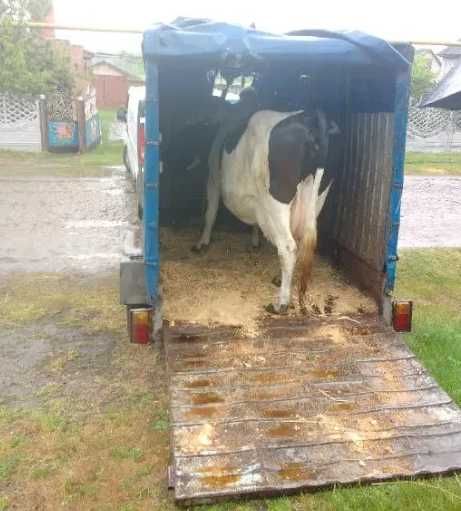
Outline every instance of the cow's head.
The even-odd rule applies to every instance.
[[[321,110],[317,109],[314,114],[304,115],[303,124],[308,128],[308,151],[310,159],[316,162],[316,167],[324,167],[327,158],[329,145],[329,140],[331,136],[339,134],[340,130],[336,122],[327,120],[325,113]]]

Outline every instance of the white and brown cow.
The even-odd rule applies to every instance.
[[[302,305],[311,271],[317,239],[317,218],[324,204],[330,185],[320,194],[320,188],[328,144],[328,135],[337,130],[336,126],[328,128],[324,114],[320,112],[310,116],[301,111],[287,113],[266,110],[257,112],[235,129],[224,137],[216,137],[209,158],[210,171],[207,188],[207,208],[203,233],[195,248],[199,250],[210,243],[211,233],[216,217],[221,196],[226,207],[243,222],[260,228],[264,235],[277,249],[280,260],[282,278],[278,301],[268,306],[268,310],[275,313],[286,313],[290,302],[293,273],[297,261],[300,269],[299,296]]]

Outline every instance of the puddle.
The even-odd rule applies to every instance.
[[[212,392],[206,392],[208,393],[197,394],[192,397],[192,401],[194,405],[202,405],[218,403],[223,403],[225,399],[216,393]]]
[[[229,474],[224,474],[220,475],[205,476],[200,478],[200,481],[206,486],[213,488],[218,488],[225,487],[237,484],[241,479],[241,475]]]
[[[282,438],[295,437],[300,429],[300,427],[298,424],[290,423],[286,423],[270,429],[266,432],[269,436],[277,438]]]
[[[267,418],[291,418],[295,416],[296,416],[296,414],[294,410],[286,409],[270,409],[268,410],[264,410],[263,412],[263,416]]]
[[[190,419],[199,418],[210,418],[214,417],[217,412],[217,409],[213,407],[203,407],[199,408],[194,408],[188,412],[187,411],[186,417]]]
[[[314,479],[316,478],[317,471],[313,469],[308,469],[303,463],[294,462],[288,463],[282,466],[280,470],[277,472],[280,478],[286,481],[300,481]]]
[[[336,378],[341,375],[340,374],[340,370],[338,369],[329,369],[315,368],[310,371],[313,377],[320,379],[332,379]]]
[[[351,403],[334,403],[329,409],[329,411],[335,412],[338,411],[351,411],[354,407],[355,406]]]
[[[181,365],[187,368],[191,369],[196,368],[200,368],[207,365],[205,360],[190,360],[188,361],[184,361],[184,363],[179,365],[181,366]]]
[[[211,381],[207,379],[204,379],[200,380],[196,380],[191,382],[187,384],[187,388],[200,388],[207,387],[211,385]]]

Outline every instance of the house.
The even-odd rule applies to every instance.
[[[92,64],[91,69],[93,76],[93,83],[96,89],[96,99],[98,108],[117,108],[126,104],[128,96],[128,90],[131,85],[144,85],[144,79],[138,76],[134,75],[106,60],[103,60]]]
[[[55,23],[54,6],[52,0],[49,5],[49,10],[43,21],[49,25],[40,31],[42,38],[46,39],[61,55],[66,57],[70,62],[75,80],[75,95],[82,95],[87,91],[90,85],[90,65],[94,54],[79,45],[70,43],[70,41],[64,39],[60,39],[56,37],[55,29],[53,27]]]

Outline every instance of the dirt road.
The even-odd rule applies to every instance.
[[[399,242],[401,248],[444,247],[461,247],[461,177],[442,176],[438,177],[408,176],[405,179],[405,186],[402,201],[400,237]]]
[[[122,168],[115,168],[109,177],[94,178],[24,177],[0,177],[2,196],[0,203],[0,275],[13,271],[36,272],[63,271],[94,272],[117,269],[122,252],[129,251],[127,233],[135,231],[134,189]],[[403,195],[400,237],[400,246],[404,248],[413,247],[461,246],[461,177],[425,177],[407,176]]]
[[[135,220],[134,193],[131,181],[127,179],[123,169],[113,169],[111,177],[92,178],[50,177],[0,177],[2,196],[0,204],[0,273],[15,271],[47,272],[52,271],[77,271],[92,272],[117,268],[124,245],[124,236]]]

